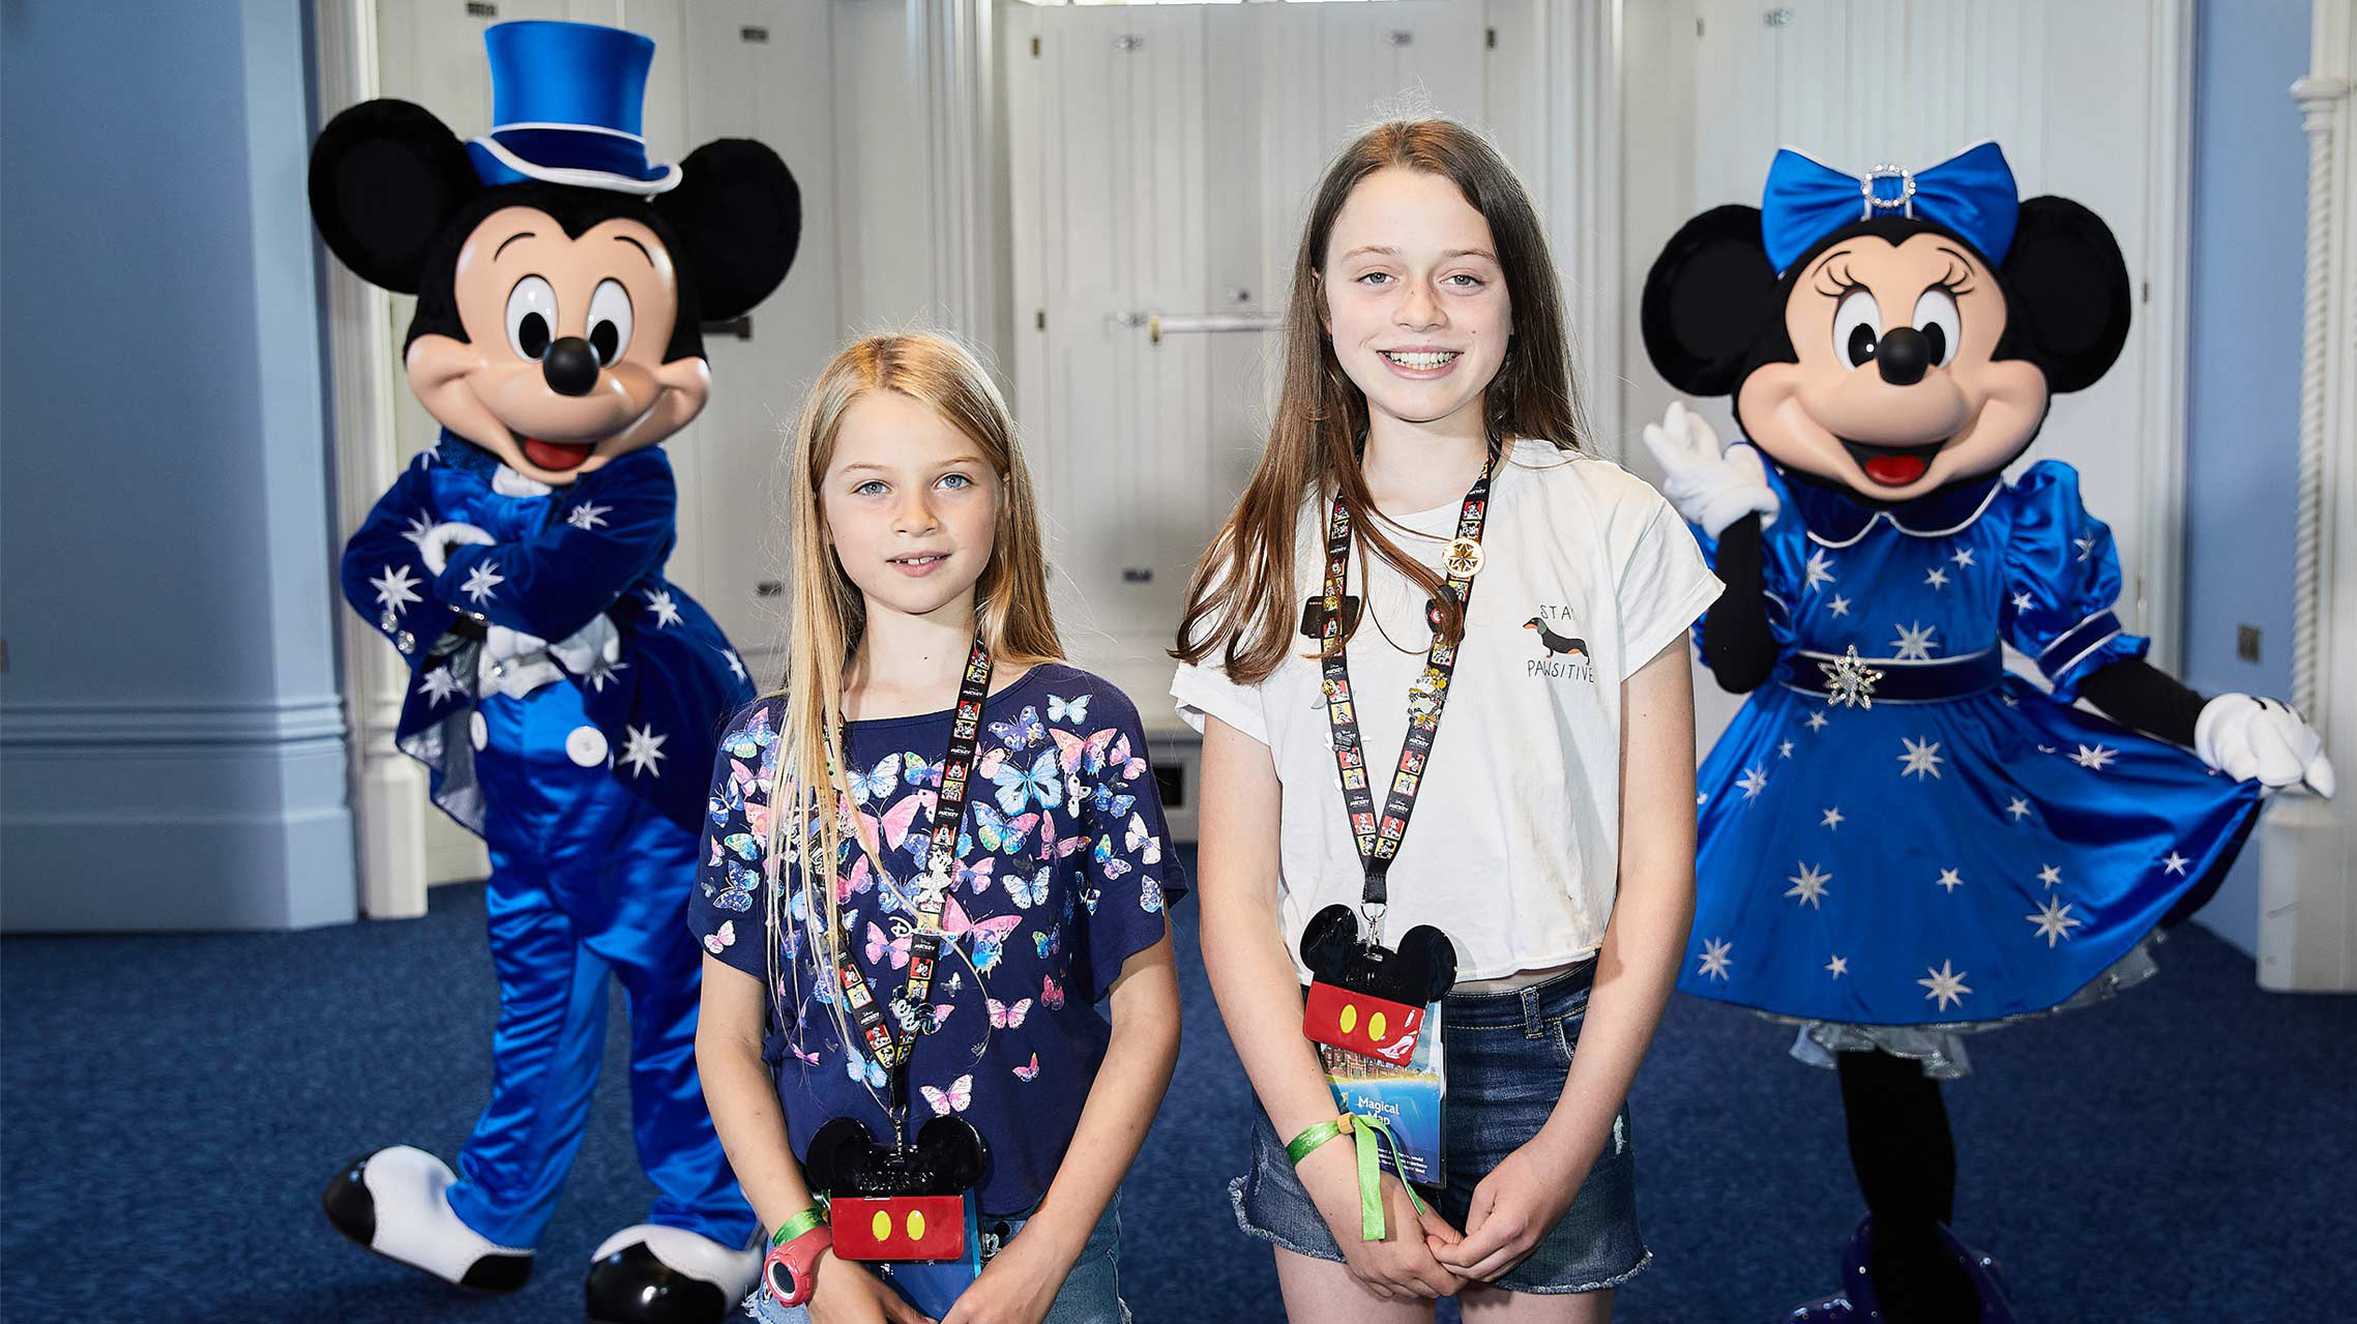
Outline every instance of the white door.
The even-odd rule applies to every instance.
[[[1063,634],[1078,663],[1107,675],[1136,698],[1151,724],[1174,724],[1160,696],[1189,572],[1257,461],[1273,382],[1276,336],[1261,332],[1149,335],[1149,317],[1281,313],[1307,199],[1328,159],[1364,124],[1393,114],[1441,111],[1480,125],[1484,108],[1484,22],[1479,0],[1405,0],[1386,4],[1007,8],[1004,81],[1008,105],[1016,411],[1043,489]]]

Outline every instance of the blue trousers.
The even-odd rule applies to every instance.
[[[619,978],[628,1001],[633,1132],[642,1167],[659,1192],[646,1221],[686,1229],[734,1249],[749,1244],[757,1224],[733,1177],[702,1096],[693,1058],[702,955],[684,920],[700,841],[622,785],[602,735],[586,722],[575,684],[561,680],[520,699],[491,693],[478,704],[476,767],[486,798],[485,836],[493,869],[487,888],[489,943],[500,988],[491,1098],[458,1157],[449,1205],[467,1226],[498,1245],[529,1249],[544,1231],[580,1142],[603,1056],[609,973]]]

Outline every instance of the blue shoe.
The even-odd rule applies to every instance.
[[[1886,1324],[1870,1271],[1873,1246],[1871,1218],[1861,1221],[1845,1251],[1842,1272],[1843,1290],[1797,1307],[1781,1317],[1782,1324]],[[1953,1256],[1977,1296],[1977,1324],[2016,1324],[1994,1258],[1964,1244],[1943,1224],[1937,1228],[1942,1246]]]

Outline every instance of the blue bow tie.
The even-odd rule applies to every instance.
[[[1885,214],[1920,218],[1949,229],[1974,245],[1993,265],[2003,263],[2015,230],[2020,202],[2014,177],[1997,143],[1986,140],[1929,169],[1912,172],[1893,166],[1876,166],[1862,178],[1845,174],[1789,148],[1778,151],[1768,173],[1762,206],[1762,236],[1771,264],[1780,275],[1815,243],[1844,226]]]

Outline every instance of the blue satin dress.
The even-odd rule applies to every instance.
[[[1769,473],[1783,510],[1763,535],[1763,588],[1779,657],[1776,675],[1751,696],[1699,770],[1698,906],[1680,989],[1804,1023],[1823,1048],[1882,1047],[1925,1059],[1936,1075],[1963,1071],[1955,1035],[2097,996],[2151,968],[2141,946],[2166,917],[2204,898],[2256,820],[2259,787],[2212,772],[2191,753],[2072,706],[2086,675],[2148,648],[2112,614],[2122,578],[2109,529],[2085,510],[2073,468],[2045,460],[2011,484],[1994,475],[1893,508],[1871,507],[1827,486]],[[2052,691],[2003,668],[2003,644],[2033,660]],[[1834,701],[1844,675],[1866,684],[1871,707]]]
[[[531,1248],[545,1228],[580,1140],[604,1051],[609,974],[619,979],[628,997],[633,1138],[657,1197],[645,1221],[687,1229],[734,1249],[757,1231],[710,1122],[693,1061],[702,954],[684,922],[698,864],[706,779],[725,717],[752,697],[741,661],[706,612],[661,575],[675,538],[676,489],[660,448],[632,452],[562,488],[548,489],[508,471],[490,454],[448,433],[404,472],[348,544],[341,569],[345,595],[409,660],[413,681],[396,735],[397,746],[428,765],[435,802],[485,839],[493,868],[487,887],[490,948],[500,987],[491,1097],[458,1158],[448,1203],[463,1222],[498,1246]],[[427,531],[440,523],[472,524],[494,540],[454,550],[437,574],[422,557]],[[496,634],[486,641],[451,632],[463,617]]]

